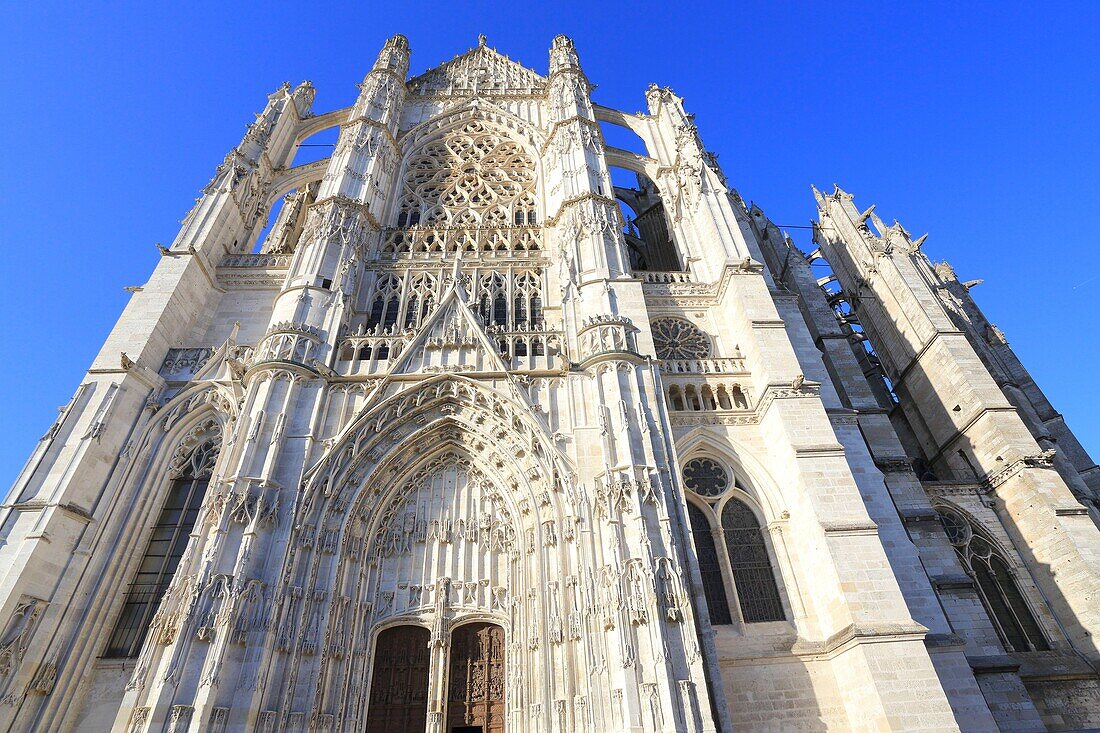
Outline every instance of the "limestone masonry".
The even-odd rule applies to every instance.
[[[933,264],[901,224],[888,225],[842,190],[816,191],[815,251],[807,254],[728,184],[676,94],[653,84],[645,93],[648,113],[629,114],[597,105],[570,38],[554,38],[545,76],[480,43],[469,52],[411,79],[406,38],[388,39],[351,107],[315,114],[310,83],[279,88],[217,170],[148,280],[133,297],[75,393],[29,459],[0,510],[0,731],[514,733],[777,731],[1062,731],[1100,727],[1100,471],[948,264]],[[340,128],[330,158],[292,166],[299,143],[327,128]],[[645,154],[608,146],[600,127],[632,130]],[[609,167],[636,173],[637,187],[614,186]]]

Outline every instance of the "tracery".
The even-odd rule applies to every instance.
[[[534,161],[521,144],[502,136],[480,120],[470,120],[461,127],[425,144],[409,158],[396,223],[397,227],[436,226],[469,228],[536,225],[537,219],[534,193],[537,176]]]
[[[936,507],[941,523],[967,574],[974,579],[981,600],[1002,641],[1009,651],[1042,651],[1050,648],[1018,585],[1008,562],[989,539],[981,535],[972,523],[959,513],[947,507]]]
[[[697,359],[709,357],[711,353],[711,342],[707,335],[691,322],[681,318],[665,317],[650,322],[657,356],[661,359]]]
[[[681,469],[685,487],[701,500],[702,507],[689,502],[688,511],[704,586],[704,593],[713,624],[731,624],[733,617],[723,576],[722,559],[728,561],[741,620],[747,623],[784,620],[786,616],[780,594],[772,561],[759,519],[744,498],[745,494],[731,478],[725,466],[713,458],[702,456],[689,459]],[[716,540],[720,537],[725,550],[723,559]]]

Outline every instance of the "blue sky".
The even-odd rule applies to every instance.
[[[314,80],[318,112],[350,104],[383,39],[398,31],[410,37],[413,72],[418,73],[474,46],[479,32],[509,56],[544,73],[551,38],[562,31],[574,38],[599,103],[632,111],[644,108],[643,90],[652,81],[675,88],[695,114],[705,144],[717,152],[730,182],[780,224],[805,224],[814,213],[809,184],[830,188],[835,180],[888,221],[898,218],[914,235],[931,232],[924,250],[934,259],[949,259],[963,280],[985,279],[973,293],[1095,458],[1100,452],[1100,391],[1083,384],[1100,355],[1097,320],[1100,278],[1096,265],[1100,156],[1100,47],[1092,36],[1100,22],[1098,3],[693,3],[452,3],[250,3],[106,4],[8,3],[0,6],[6,32],[2,79],[5,155],[0,158],[0,267],[6,283],[7,358],[0,360],[0,481],[9,483],[75,387],[129,297],[122,287],[143,283],[158,260],[154,242],[171,242],[184,213],[271,92],[284,80]],[[805,230],[791,230],[797,243],[809,250]]]

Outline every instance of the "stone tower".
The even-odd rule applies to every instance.
[[[627,114],[595,104],[572,40],[555,37],[545,77],[485,44],[411,79],[408,40],[398,35],[386,41],[352,106],[317,115],[310,83],[279,88],[216,173],[18,478],[0,513],[0,731],[430,731],[434,733],[792,730],[1041,731],[1100,725],[1098,470],[947,265],[932,266],[905,230],[856,211],[847,193],[818,194],[817,251],[807,256],[730,187],[675,93],[651,85],[647,113]],[[325,129],[340,128],[331,157],[293,166],[299,143]],[[600,125],[622,126],[640,137],[645,154],[607,146]],[[610,167],[636,174],[637,189],[613,185]],[[827,257],[835,275],[814,274]]]

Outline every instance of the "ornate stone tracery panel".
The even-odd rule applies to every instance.
[[[429,225],[470,228],[535,224],[535,188],[537,177],[534,159],[521,144],[503,135],[481,120],[469,120],[460,127],[426,143],[411,155],[407,164],[397,226]]]
[[[657,357],[664,360],[675,359],[699,359],[711,356],[712,346],[710,339],[703,331],[689,321],[680,318],[667,317],[656,319],[650,323]]]

